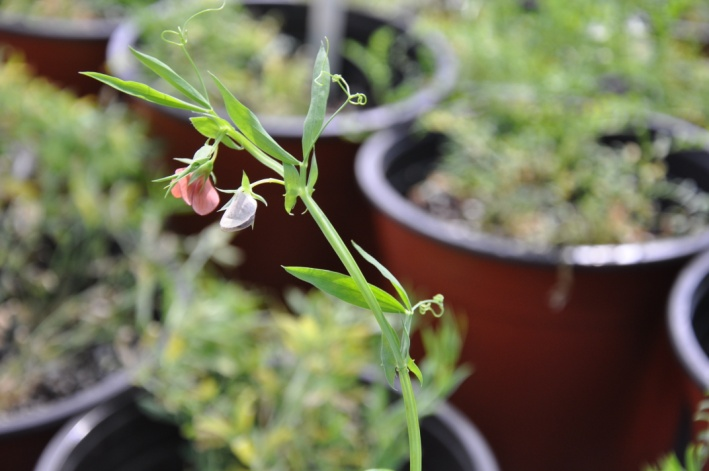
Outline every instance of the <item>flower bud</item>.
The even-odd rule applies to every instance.
[[[240,231],[254,224],[256,209],[257,211],[257,203],[254,197],[240,189],[235,194],[225,211],[221,219],[220,224],[221,229],[228,232],[233,232]]]

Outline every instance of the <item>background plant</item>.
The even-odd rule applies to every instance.
[[[458,17],[448,12],[437,17],[461,54],[464,80],[447,110],[433,113],[423,126],[449,134],[452,141],[436,175],[418,195],[419,200],[434,195],[456,217],[471,228],[521,240],[538,247],[563,244],[636,242],[658,237],[691,233],[706,223],[707,197],[687,183],[667,183],[663,158],[678,142],[661,138],[653,142],[640,133],[640,142],[620,147],[601,146],[598,139],[605,134],[643,128],[651,112],[667,113],[704,125],[709,69],[699,55],[699,45],[676,39],[673,26],[697,2],[582,2],[572,6],[556,1],[524,2],[510,1],[469,1]],[[661,214],[661,200],[678,202],[668,214]]]
[[[218,76],[224,85],[243,101],[245,105],[262,115],[275,116],[304,116],[308,110],[313,48],[298,39],[282,32],[283,19],[276,11],[256,17],[240,1],[228,1],[218,15],[200,15],[190,19],[187,36],[192,58],[200,70],[208,70]],[[393,29],[384,27],[372,36],[367,44],[361,44],[353,40],[346,41],[343,55],[362,71],[372,90],[371,98],[378,104],[387,103],[407,96],[431,78],[432,59],[421,49],[414,58],[408,51],[411,45],[395,34]],[[184,60],[184,52],[170,41],[180,42],[176,33],[163,33],[172,29],[200,9],[219,7],[219,2],[207,0],[166,2],[136,13],[134,17],[140,35],[137,47],[146,54],[159,58],[173,66],[178,74],[194,82],[199,80],[189,62]],[[171,90],[170,85],[159,79],[145,76],[151,86],[166,92]],[[206,81],[207,95],[210,99],[219,100],[221,95],[214,82]]]
[[[33,17],[77,19],[121,18],[134,9],[152,4],[156,0],[0,0],[0,9],[6,13],[27,15]]]
[[[146,250],[156,237],[166,203],[150,196],[150,187],[143,171],[152,150],[140,124],[119,105],[101,109],[30,75],[19,60],[10,59],[0,64],[0,199],[0,409],[7,411],[67,395],[122,367],[121,351],[128,351],[137,338],[136,325],[153,315],[153,288],[157,283],[153,258],[163,251]]]
[[[402,404],[376,373],[367,380],[366,372],[377,363],[379,340],[377,325],[363,310],[317,292],[292,291],[287,296],[287,306],[278,306],[255,292],[203,275],[190,283],[190,295],[171,311],[169,327],[154,339],[164,344],[153,364],[144,369],[138,380],[151,394],[148,407],[178,423],[192,450],[188,454],[192,469],[205,470],[362,470],[376,465],[395,467],[406,458],[405,418]],[[431,373],[418,396],[423,413],[429,412],[457,383],[463,371],[455,368],[461,344],[459,333],[450,321],[439,329],[426,331],[425,338],[435,352],[421,368]]]

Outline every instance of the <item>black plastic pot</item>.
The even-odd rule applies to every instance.
[[[408,31],[406,26],[361,12],[348,10],[344,37],[366,44],[372,34],[384,26],[390,26],[398,35],[406,35],[413,48],[426,48],[435,59],[433,75],[427,84],[405,99],[387,104],[377,104],[371,99],[367,108],[351,107],[333,120],[317,143],[319,177],[315,197],[344,240],[354,240],[376,256],[371,227],[371,211],[358,189],[354,176],[354,157],[361,142],[351,137],[391,127],[408,124],[440,102],[453,88],[457,74],[457,63],[451,50],[439,36],[420,36]],[[341,265],[333,251],[321,249],[322,236],[314,223],[297,208],[293,216],[286,215],[282,207],[282,189],[275,185],[264,185],[258,189],[270,204],[266,207],[260,205],[256,218],[255,229],[241,232],[234,242],[244,253],[244,259],[233,275],[242,281],[275,288],[280,292],[286,285],[297,283],[280,266],[310,266],[341,271]],[[164,142],[164,163],[170,174],[176,166],[173,157],[191,155],[204,144],[204,138],[195,131],[188,119],[191,114],[129,99],[134,108],[147,117],[154,135]],[[243,152],[221,149],[214,169],[221,188],[230,189],[240,187],[243,171],[253,181],[274,176],[272,172]],[[108,66],[110,73],[127,80],[140,80],[142,67],[129,52],[129,46],[136,44],[140,35],[133,25],[125,23],[116,30],[109,43]],[[271,10],[283,19],[283,32],[303,41],[306,34],[308,5],[301,2],[252,0],[243,2],[255,14],[265,14]],[[262,124],[280,145],[297,157],[302,154],[301,139],[304,116],[258,116]],[[180,233],[192,233],[220,218],[220,213],[203,217],[187,214],[172,219],[171,228]],[[354,91],[362,91],[362,74],[352,64],[344,63],[342,73]],[[371,270],[370,276],[377,276],[376,270]]]
[[[175,426],[146,416],[133,400],[124,399],[103,405],[85,414],[63,428],[49,443],[34,471],[182,471],[183,462],[181,452],[184,442]],[[498,471],[497,464],[484,439],[469,421],[453,408],[444,404],[436,414],[422,421],[422,435],[424,455],[424,471]]]
[[[0,455],[3,469],[15,471],[31,471],[35,465],[42,451],[56,432],[70,420],[103,403],[109,402],[114,399],[130,394],[132,387],[127,370],[112,374],[101,381],[71,396],[26,411],[8,415],[0,418]]]
[[[533,250],[513,240],[471,231],[434,217],[409,201],[405,195],[409,187],[423,179],[442,152],[443,136],[431,134],[425,136],[390,130],[371,137],[360,149],[356,164],[358,183],[376,209],[375,221],[381,261],[405,283],[424,295],[442,293],[455,314],[465,316],[468,328],[461,360],[475,366],[475,372],[454,394],[450,401],[468,415],[487,437],[504,469],[585,470],[622,471],[639,468],[672,449],[686,425],[686,413],[696,405],[686,374],[673,355],[665,329],[665,304],[675,276],[691,257],[709,247],[709,232],[636,244],[574,246],[551,250]],[[704,147],[671,154],[667,161],[670,176],[693,178],[702,189],[709,190],[709,149]],[[656,116],[649,129],[675,136],[687,135],[707,139],[707,131],[668,117]],[[566,303],[553,304],[552,295],[562,288]],[[607,136],[608,143],[631,135]]]
[[[678,357],[686,369],[702,391],[709,391],[709,252],[705,252],[697,257],[682,270],[673,287],[668,304],[668,327],[673,347]]]

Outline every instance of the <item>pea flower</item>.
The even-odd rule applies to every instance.
[[[240,189],[235,194],[225,211],[220,223],[221,229],[227,232],[235,232],[240,231],[254,224],[255,216],[257,205],[256,199],[250,194]]]
[[[205,215],[210,213],[216,209],[219,204],[220,200],[218,193],[208,175],[197,175],[190,173],[177,181],[171,190],[171,194],[177,198],[182,198],[186,204],[192,206],[195,212],[200,215]],[[175,171],[175,174],[179,174],[185,170],[185,168],[180,168]]]

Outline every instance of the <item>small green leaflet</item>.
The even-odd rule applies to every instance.
[[[418,379],[420,384],[423,385],[423,376],[419,368],[411,357],[409,357],[408,360],[408,367],[409,371],[413,373],[417,378]]]
[[[187,97],[196,102],[200,105],[206,108],[210,108],[210,104],[204,96],[166,64],[154,57],[143,53],[131,47],[130,49],[134,56],[145,66],[151,70]]]
[[[395,388],[395,383],[397,371],[395,355],[383,335],[382,334],[380,345],[380,351],[381,365],[384,371],[388,383],[390,387]]]
[[[189,103],[159,91],[142,83],[130,81],[125,81],[112,76],[95,72],[81,72],[81,74],[86,75],[129,95],[137,97],[149,102],[164,106],[186,110],[201,113],[206,113],[210,111],[209,109]]]
[[[227,113],[237,127],[245,137],[267,154],[286,164],[299,165],[299,161],[279,145],[265,130],[256,116],[231,93],[215,75],[210,74],[218,87],[224,101]]]
[[[322,291],[346,302],[362,308],[369,309],[367,302],[359,290],[354,280],[350,276],[333,271],[303,267],[284,267],[286,271],[297,278],[314,286]],[[383,312],[394,313],[407,313],[406,309],[395,298],[385,291],[373,285],[368,284],[372,291]]]
[[[283,169],[284,169],[285,199],[285,208],[287,213],[291,214],[294,207],[297,201],[300,175],[297,169],[292,165],[288,164],[284,164]]]
[[[303,158],[306,159],[313,148],[322,131],[330,89],[330,71],[329,62],[325,45],[321,44],[320,48],[315,61],[311,89],[311,99],[308,112],[305,119],[302,141]]]
[[[197,131],[204,136],[211,139],[218,139],[228,147],[237,150],[243,149],[239,146],[230,138],[225,134],[230,126],[231,125],[221,118],[201,116],[202,117],[191,117],[190,120]]]
[[[319,172],[316,158],[314,152],[311,160],[308,179],[307,184],[307,189],[309,194],[312,194],[314,191],[314,187],[319,175]]]
[[[410,300],[406,292],[401,284],[390,271],[358,245],[354,242],[351,243],[364,259],[374,266],[385,278],[391,282],[398,294],[401,300],[410,312],[412,308]]]

